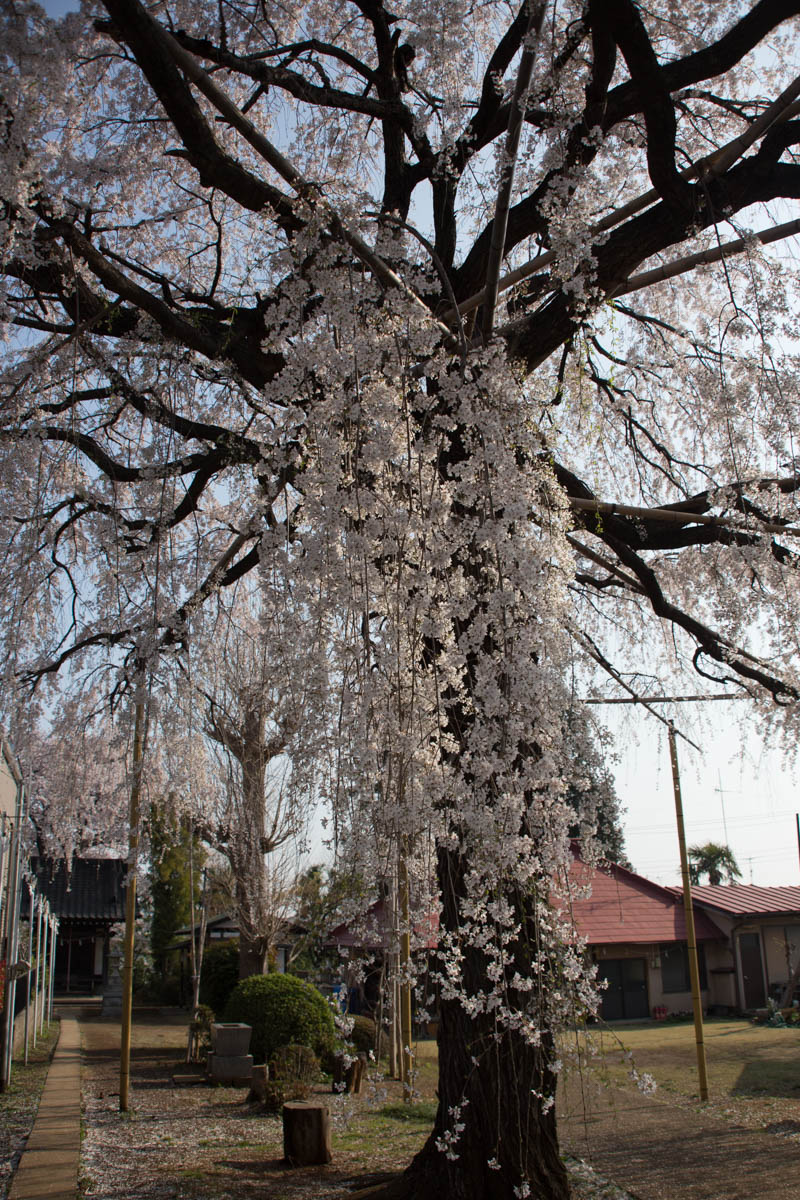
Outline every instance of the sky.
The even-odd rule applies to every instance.
[[[800,860],[795,815],[800,809],[796,772],[785,760],[783,746],[765,744],[742,701],[673,705],[670,713],[678,730],[684,730],[702,749],[702,755],[678,738],[678,751],[687,845],[719,842],[731,847],[742,873],[741,882],[765,886],[800,885]],[[603,705],[594,711],[615,737],[618,760],[614,773],[622,809],[627,854],[635,871],[662,884],[680,884],[680,868],[672,777],[666,728],[640,707]]]

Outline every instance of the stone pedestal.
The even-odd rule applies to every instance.
[[[108,980],[103,994],[101,1010],[101,1017],[119,1019],[122,1013],[123,983],[121,974],[122,964],[122,952],[120,948],[112,950],[109,961]]]
[[[249,1054],[239,1055],[223,1055],[213,1051],[208,1056],[208,1074],[212,1082],[234,1087],[250,1087],[253,1068],[253,1056]]]
[[[211,1025],[211,1046],[214,1053],[223,1056],[246,1056],[249,1050],[252,1027],[244,1023],[232,1022],[216,1022]]]

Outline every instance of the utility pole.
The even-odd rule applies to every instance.
[[[724,789],[722,785],[721,772],[718,771],[718,781],[719,785],[716,790],[720,795],[725,846],[729,847],[730,843],[729,843],[726,819],[724,795],[727,789]]]
[[[677,751],[676,733],[674,723],[648,707],[651,703],[698,702],[735,699],[735,696],[713,694],[692,696],[655,696],[641,697],[634,695],[621,698],[589,698],[584,702],[594,704],[614,703],[619,704],[646,704],[649,711],[668,727],[669,744],[683,889],[684,906],[695,1034],[700,1101],[708,1101],[708,1084],[698,960],[695,928],[688,863]],[[798,817],[798,838],[800,847],[800,817]]]
[[[708,1101],[708,1084],[698,960],[694,918],[686,843],[677,749],[674,725],[671,721],[668,727],[670,753],[683,886],[683,893],[695,1034],[700,1101]]]

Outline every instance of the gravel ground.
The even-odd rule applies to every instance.
[[[428,1133],[427,1121],[389,1119],[380,1115],[387,1104],[398,1106],[401,1085],[374,1080],[362,1098],[334,1097],[327,1090],[321,1095],[332,1107],[335,1162],[328,1167],[288,1170],[284,1164],[280,1118],[261,1114],[257,1105],[247,1105],[242,1089],[177,1086],[173,1080],[184,1036],[185,1015],[163,1021],[135,1022],[131,1068],[131,1113],[118,1113],[118,1026],[98,1021],[81,1022],[84,1049],[83,1094],[85,1132],[81,1162],[81,1196],[89,1200],[316,1200],[344,1196],[406,1166]],[[598,1176],[584,1161],[568,1159],[575,1200],[632,1200],[626,1193]]]

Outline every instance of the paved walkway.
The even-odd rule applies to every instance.
[[[14,1176],[9,1194],[9,1200],[76,1200],[80,1149],[80,1034],[78,1021],[73,1018],[62,1018],[59,1040],[50,1066],[33,1128]]]
[[[629,1089],[604,1088],[572,1078],[559,1100],[559,1139],[562,1151],[587,1160],[599,1174],[640,1200],[800,1200],[800,1140],[737,1126],[707,1114],[694,1105],[679,1106]]]

